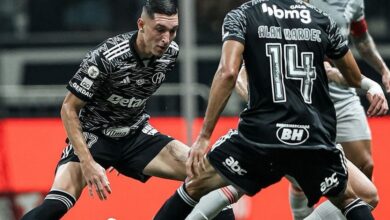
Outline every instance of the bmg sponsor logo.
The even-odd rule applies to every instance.
[[[311,127],[308,125],[304,125],[284,124],[279,124],[279,123],[275,126],[279,127],[276,132],[276,137],[277,135],[278,140],[285,144],[290,145],[298,145],[304,143],[309,137],[309,133],[308,129]]]
[[[310,11],[306,9],[303,9],[307,7],[300,5],[295,7],[291,7],[294,8],[290,10],[282,9],[278,8],[276,5],[272,5],[272,8],[270,7],[265,3],[263,3],[262,6],[262,12],[264,13],[268,13],[269,16],[273,16],[279,19],[300,19],[301,22],[307,24],[311,23],[312,19],[311,18]],[[304,10],[296,10],[298,9],[302,9]]]
[[[248,172],[240,166],[238,161],[231,156],[227,158],[226,158],[224,162],[222,164],[231,172],[235,174],[237,174],[241,176],[245,175]]]

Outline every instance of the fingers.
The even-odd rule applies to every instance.
[[[96,189],[96,193],[98,194],[100,200],[106,200],[107,198],[107,197],[103,189],[103,187],[102,183],[100,179],[95,179],[94,184]]]
[[[375,95],[367,94],[367,97],[370,103],[367,113],[368,116],[378,116],[386,114],[388,110],[388,105],[386,100],[384,96]]]
[[[188,177],[192,178],[195,176],[199,176],[200,174],[200,168],[204,170],[205,170],[205,164],[201,153],[195,151],[191,151],[186,163],[186,170]]]
[[[110,187],[110,184],[106,175],[104,175],[103,182],[102,182],[104,187],[107,193],[108,192],[110,195],[112,192],[112,191]]]
[[[385,99],[382,105],[384,106],[382,107],[383,111],[379,114],[383,115],[387,114],[387,113],[389,109],[389,107],[386,99]]]
[[[96,190],[96,191],[98,195],[100,200],[107,200],[107,193],[110,194],[112,193],[109,182],[106,176],[107,175],[103,175],[99,178],[95,179],[94,183]]]
[[[201,171],[206,171],[205,157],[202,157],[199,164],[201,169],[203,170]]]
[[[189,156],[186,162],[186,172],[188,177],[191,178],[195,175],[194,174],[192,171],[192,166],[193,162],[192,151],[191,151]]]
[[[194,155],[194,160],[192,166],[193,172],[195,176],[199,176],[200,173],[199,168],[199,162],[200,164],[199,155],[197,154]]]
[[[93,185],[92,181],[87,181],[89,194],[92,198],[93,196]]]
[[[112,191],[110,187],[110,184],[106,176],[104,175],[99,178],[100,177],[96,177],[92,180],[87,181],[88,183],[88,188],[89,194],[92,198],[94,193],[93,192],[95,187],[96,194],[98,195],[98,196],[100,200],[107,200],[107,193],[111,195]]]
[[[367,115],[370,116],[376,115],[375,114],[376,110],[375,110],[379,100],[378,99],[374,94],[374,96],[370,94],[368,94],[367,97],[370,103],[370,105],[367,111]]]

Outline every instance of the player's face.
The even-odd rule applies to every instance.
[[[178,14],[170,16],[154,13],[154,19],[146,19],[144,27],[144,38],[145,42],[148,52],[150,52],[155,56],[159,57],[162,56],[169,46],[171,42],[176,36],[178,28]]]

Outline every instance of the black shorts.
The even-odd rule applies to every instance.
[[[112,166],[120,173],[124,175],[138,180],[142,182],[145,182],[151,177],[143,174],[143,170],[148,164],[167,144],[173,140],[173,138],[160,133],[149,124],[145,123],[146,124],[127,136],[119,139],[110,138],[99,132],[83,132],[91,154],[96,162],[106,169]],[[63,151],[57,167],[70,161],[79,162],[79,158],[75,153],[72,145],[70,143]]]
[[[295,178],[309,200],[309,206],[313,206],[323,195],[330,196],[335,196],[344,191],[345,189],[348,177],[345,157],[342,150],[337,147],[305,149],[295,148],[279,148],[254,146],[248,143],[241,138],[236,130],[231,130],[224,136],[219,139],[208,154],[208,158],[213,167],[230,183],[240,189],[251,197],[262,189],[279,181],[283,176],[288,175]]]

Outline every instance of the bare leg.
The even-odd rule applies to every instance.
[[[341,144],[345,153],[346,157],[358,168],[370,179],[372,178],[373,168],[373,162],[371,150],[371,141],[369,140],[358,140],[360,141],[342,142]]]
[[[43,220],[58,219],[62,217],[69,209],[73,207],[77,199],[79,198],[82,191],[86,184],[83,178],[82,172],[80,166],[79,162],[68,162],[58,168],[51,190],[46,197],[43,203],[26,214],[22,219],[25,220]]]
[[[148,175],[171,179],[184,181],[186,177],[185,162],[187,158],[189,147],[182,143],[176,140],[169,142],[161,151],[144,169],[144,173]],[[198,217],[191,216],[191,220],[200,219],[211,219],[215,217],[218,218],[224,216],[234,216],[232,209],[227,209],[221,212],[224,208],[237,201],[238,199],[237,191],[232,187],[229,189],[218,190],[218,189],[211,192],[202,199],[196,207],[197,213],[193,213]],[[224,190],[229,191],[228,195],[224,194]],[[222,219],[230,219],[225,217]]]

